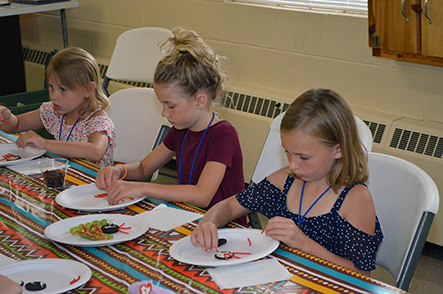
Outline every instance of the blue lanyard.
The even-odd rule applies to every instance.
[[[89,105],[87,108],[76,121],[73,125],[70,131],[66,140],[68,142],[71,135],[73,130],[76,125],[80,120],[89,108]],[[62,128],[65,117],[65,115],[63,115],[62,118],[60,125],[59,136],[59,141],[61,141]]]
[[[199,150],[201,144],[206,134],[214,119],[215,115],[214,111],[212,117],[212,118],[205,131],[199,143],[196,151],[195,154],[192,165],[188,185],[190,185],[192,177],[194,166],[196,160],[197,154]],[[183,151],[185,143],[189,130],[190,129],[187,129],[184,140],[183,141],[181,149],[180,161],[179,168],[179,186],[181,183],[181,172],[183,155]]]
[[[330,185],[314,202],[305,213],[304,213],[302,217],[301,214],[302,201],[304,192],[305,184],[306,183],[304,180],[300,197],[299,209],[298,220],[298,225],[299,227],[303,219],[306,215],[311,209],[319,200],[322,196],[326,194],[326,193],[331,187]]]

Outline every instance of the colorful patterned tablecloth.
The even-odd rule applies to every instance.
[[[355,293],[405,293],[404,291],[358,274],[281,244],[272,255],[294,275],[287,281],[240,288],[220,290],[204,267],[189,265],[174,260],[168,253],[171,245],[178,240],[190,234],[197,224],[198,220],[168,231],[161,231],[151,228],[144,234],[136,239],[112,246],[100,247],[78,247],[52,242],[45,237],[44,230],[50,224],[70,217],[89,214],[81,211],[76,211],[62,207],[54,201],[58,192],[46,189],[41,175],[29,176],[15,172],[5,167],[0,167],[0,254],[18,261],[45,258],[59,258],[80,261],[92,269],[92,277],[87,283],[68,293],[128,293],[127,289],[132,283],[143,280],[152,280],[154,284],[171,290],[177,293],[336,293],[344,294]],[[72,160],[68,172],[67,185],[78,185],[90,183],[94,181],[98,167],[83,160]],[[148,198],[125,209],[107,213],[134,215],[151,210],[158,205],[158,201],[152,201]],[[169,203],[168,205],[194,212],[202,213],[201,210],[187,204]],[[235,223],[228,227],[236,227]]]

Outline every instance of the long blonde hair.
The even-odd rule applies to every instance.
[[[358,182],[366,182],[368,178],[367,158],[358,134],[358,131],[353,114],[347,103],[342,97],[332,90],[319,88],[321,89],[311,89],[299,96],[290,106],[283,117],[280,128],[281,133],[289,133],[300,130],[330,147],[339,145],[342,153],[342,158],[336,160],[327,178],[328,183],[336,193],[340,187]]]
[[[154,83],[159,84],[175,85],[187,97],[192,98],[201,91],[208,95],[208,102],[218,104],[223,97],[226,78],[221,62],[224,58],[216,53],[212,48],[205,43],[199,35],[192,31],[177,27],[172,30],[174,37],[170,38],[161,44],[161,47],[167,54],[157,65],[154,77]]]
[[[109,100],[103,92],[101,87],[100,78],[100,72],[97,62],[93,56],[85,50],[77,47],[71,47],[63,49],[55,54],[51,59],[46,70],[46,76],[47,80],[52,77],[56,77],[64,85],[70,89],[74,90],[80,88],[89,92],[90,92],[90,82],[94,82],[96,85],[95,90],[91,93],[86,105],[79,109],[79,114],[88,108],[92,112],[98,109],[106,111],[109,109]]]

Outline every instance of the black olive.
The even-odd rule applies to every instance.
[[[223,238],[219,238],[221,239],[218,239],[218,247],[219,247],[227,243],[227,240]]]
[[[36,282],[30,282],[26,283],[25,288],[26,290],[31,291],[38,291],[42,290],[46,288],[46,284],[44,282],[38,281],[34,281]]]
[[[106,224],[107,225],[101,227],[101,228],[103,232],[103,233],[108,234],[112,234],[118,232],[119,226],[115,224],[111,223],[110,223]]]

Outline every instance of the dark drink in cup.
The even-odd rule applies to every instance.
[[[65,183],[66,174],[69,162],[68,159],[60,158],[46,158],[38,162],[39,166],[43,175],[47,188],[52,189],[60,189],[64,187]]]
[[[65,178],[66,174],[64,169],[60,169],[58,170],[48,170],[44,172],[43,173],[43,174],[47,187],[51,189],[56,188],[63,188],[64,186]]]

